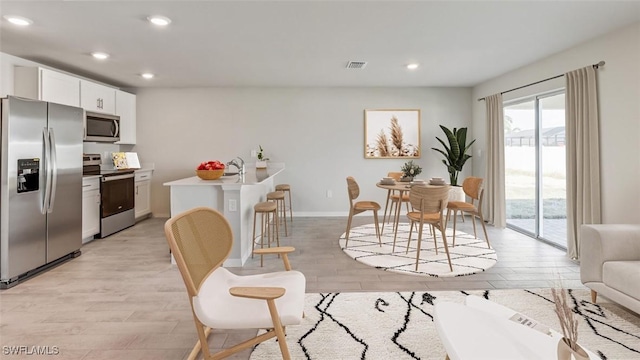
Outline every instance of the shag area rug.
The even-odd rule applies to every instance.
[[[453,270],[450,270],[441,234],[437,232],[437,255],[432,234],[428,231],[428,226],[424,226],[418,269],[415,268],[418,238],[417,230],[414,228],[409,248],[407,253],[407,246],[409,235],[409,223],[399,223],[395,251],[393,247],[394,233],[386,229],[381,237],[382,243],[381,248],[375,233],[375,224],[369,224],[356,227],[351,229],[347,249],[345,237],[346,233],[342,234],[339,240],[340,246],[347,255],[364,264],[388,271],[406,274],[440,277],[452,277],[468,275],[484,271],[497,263],[497,254],[493,248],[488,248],[485,239],[477,239],[472,235],[460,231],[456,231],[456,244],[452,247],[452,240],[453,230],[448,228],[446,234]],[[392,226],[388,224],[385,228]]]
[[[434,304],[442,301],[463,303],[466,296],[471,294],[484,297],[508,307],[558,331],[560,327],[554,309],[551,293],[549,289],[533,290],[447,291],[418,292],[342,293],[306,294],[305,315],[301,325],[287,327],[287,343],[293,359],[385,359],[445,359],[445,354],[433,322]],[[579,343],[603,359],[640,359],[640,316],[633,313],[613,303],[604,302],[596,304],[590,302],[589,290],[570,290],[569,301],[574,304],[574,310],[578,320]],[[272,339],[256,346],[251,355],[251,360],[282,359],[276,340]]]

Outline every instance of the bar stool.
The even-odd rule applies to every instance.
[[[258,203],[254,206],[253,229],[252,259],[254,254],[256,235],[256,223],[257,213],[261,214],[260,248],[264,249],[264,244],[265,232],[268,238],[267,246],[271,247],[270,245],[273,240],[272,236],[273,228],[269,224],[269,220],[270,216],[273,216],[275,225],[275,235],[277,242],[277,246],[279,246],[279,229],[277,209],[277,203],[268,201]],[[263,255],[261,252],[260,257],[261,268],[263,265]]]
[[[279,224],[280,219],[279,218],[281,213],[284,222],[285,236],[288,236],[287,223],[285,209],[285,195],[283,191],[275,191],[267,194],[267,202],[272,201],[276,204],[277,208],[276,221]]]
[[[291,188],[289,184],[279,184],[275,186],[275,190],[278,191],[282,191],[286,193],[288,197],[289,204],[288,209],[289,209],[290,217],[291,222],[293,222],[292,211],[291,191]]]

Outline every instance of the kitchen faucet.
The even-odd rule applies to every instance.
[[[234,166],[237,168],[240,175],[243,175],[245,171],[245,163],[243,159],[239,157],[235,158],[225,164],[228,166]],[[238,159],[240,160],[240,164],[235,160]]]

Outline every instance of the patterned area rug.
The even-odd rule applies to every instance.
[[[468,294],[482,296],[528,316],[556,330],[560,330],[549,289],[534,290],[448,291],[384,293],[331,293],[306,295],[305,314],[302,325],[287,327],[287,343],[293,359],[436,359],[441,360],[446,357],[433,322],[434,304],[443,301],[462,303]],[[570,301],[575,305],[574,309],[578,319],[579,343],[603,359],[640,359],[640,316],[611,303],[601,302],[595,305],[590,302],[589,290],[570,290]],[[282,359],[277,343],[272,339],[255,347],[251,355],[251,360]]]
[[[387,229],[389,225],[385,226],[385,233],[381,236],[382,242],[381,248],[375,233],[375,224],[369,224],[353,228],[350,233],[348,246],[345,250],[345,233],[342,234],[339,240],[340,246],[347,255],[364,264],[388,271],[408,274],[438,277],[452,277],[468,275],[484,271],[497,263],[497,256],[494,248],[488,248],[485,240],[475,238],[471,235],[457,230],[455,246],[451,246],[453,230],[447,228],[447,240],[453,268],[453,272],[450,269],[440,233],[437,237],[437,255],[432,236],[426,225],[423,234],[418,268],[417,272],[415,266],[417,247],[417,232],[414,228],[408,253],[406,253],[409,234],[409,223],[399,223],[395,251],[393,251],[393,243],[394,233]]]

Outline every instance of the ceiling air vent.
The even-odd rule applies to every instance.
[[[362,69],[366,67],[367,63],[366,61],[349,61],[346,67],[347,68],[358,69]]]

